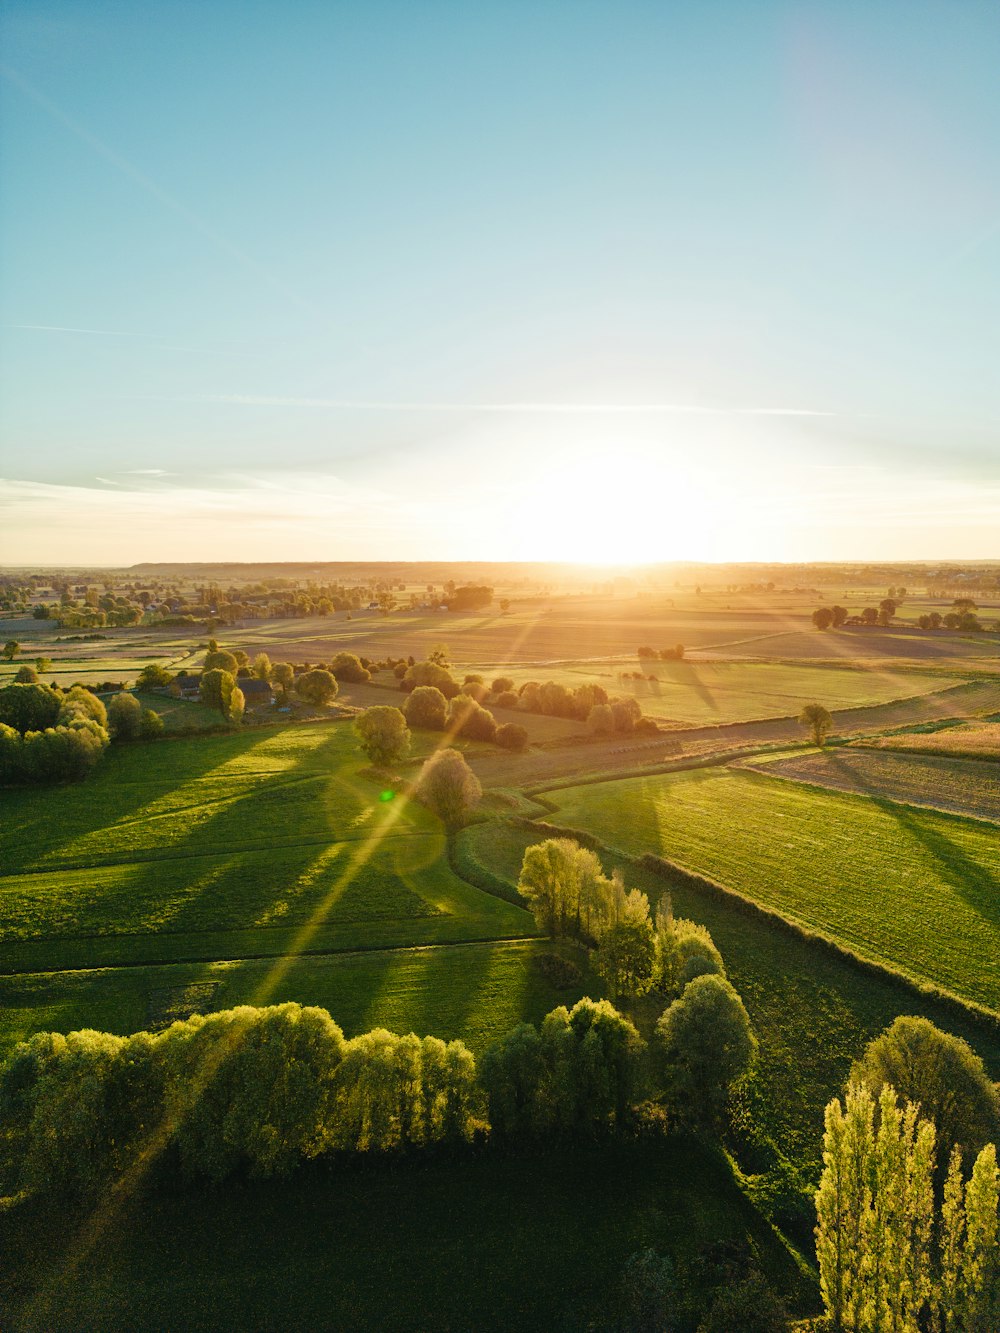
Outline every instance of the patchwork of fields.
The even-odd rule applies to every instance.
[[[608,844],[634,854],[653,852],[730,886],[794,920],[832,936],[860,954],[1000,1011],[1000,838],[994,828],[946,814],[805,786],[746,771],[714,769],[627,779],[549,792],[558,808],[553,821],[592,832]]]

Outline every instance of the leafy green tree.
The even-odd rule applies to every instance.
[[[238,684],[234,684],[226,714],[228,720],[236,727],[240,726],[243,720],[246,705],[245,696]]]
[[[409,727],[441,731],[445,729],[447,718],[448,704],[442,692],[434,686],[417,686],[408,696],[403,704],[402,711]]]
[[[264,681],[269,681],[271,677],[271,664],[268,655],[263,652],[259,652],[254,659],[253,670],[254,678]]]
[[[108,722],[112,736],[119,741],[130,741],[138,738],[142,728],[142,707],[138,699],[131,693],[123,691],[113,696],[108,707]]]
[[[157,663],[151,663],[144,667],[137,678],[137,688],[141,690],[147,688],[164,687],[170,684],[173,679],[172,674],[161,665]]]
[[[164,732],[164,720],[155,710],[147,708],[142,711],[140,726],[140,733],[143,739],[154,739]]]
[[[22,684],[33,684],[38,682],[38,674],[35,668],[29,665],[23,665],[18,670],[14,677],[15,683]]]
[[[834,605],[832,608],[832,622],[833,628],[840,628],[846,621],[848,617],[848,612],[847,608],[840,605]]]
[[[668,1099],[679,1117],[689,1124],[708,1127],[717,1124],[723,1112],[731,1086],[747,1072],[754,1056],[756,1043],[745,1008],[738,994],[726,979],[720,975],[706,974],[695,978],[663,1013],[656,1026],[657,1045],[666,1081]]]
[[[814,745],[823,746],[826,738],[833,725],[833,718],[825,707],[817,703],[811,703],[804,706],[799,717],[799,722],[809,728],[811,741]]]
[[[282,688],[282,697],[287,701],[289,690],[293,686],[295,677],[292,666],[287,663],[280,662],[272,664],[270,675],[271,682],[278,685]]]
[[[552,937],[579,933],[592,925],[586,910],[594,899],[593,882],[603,877],[602,867],[596,854],[568,838],[552,838],[530,845],[524,852],[517,890],[526,899],[539,927]]]
[[[630,1255],[623,1270],[622,1286],[624,1326],[628,1333],[675,1333],[679,1326],[677,1319],[683,1315],[683,1308],[686,1304],[679,1287],[673,1261],[651,1248]]]
[[[902,1100],[920,1104],[921,1113],[934,1122],[941,1145],[957,1144],[967,1153],[975,1155],[988,1143],[1000,1139],[1000,1095],[988,1075],[983,1062],[966,1041],[942,1031],[924,1017],[901,1016],[869,1044],[861,1058],[852,1067],[849,1083],[865,1083],[876,1097],[884,1086],[891,1085]]]
[[[101,699],[93,692],[80,685],[73,685],[63,696],[57,723],[61,725],[70,725],[74,722],[85,719],[95,722],[99,727],[106,728],[108,724],[107,710]]]
[[[587,719],[588,730],[595,735],[609,735],[613,734],[615,727],[614,715],[611,707],[606,704],[597,704],[591,709]]]
[[[642,716],[641,707],[636,699],[632,698],[614,700],[611,704],[615,731],[621,733],[629,733],[635,730],[636,725]]]
[[[494,695],[500,695],[514,690],[515,684],[513,678],[501,676],[494,679],[492,683],[492,691]]]
[[[824,630],[829,629],[834,623],[834,614],[831,608],[825,607],[820,607],[812,613],[812,622],[817,629]]]
[[[23,734],[30,731],[41,731],[56,724],[62,704],[62,695],[50,686],[43,684],[13,684],[0,689],[0,722],[14,728]]]
[[[239,664],[235,654],[222,650],[215,650],[207,653],[204,662],[204,671],[221,670],[235,677]]]
[[[228,718],[233,694],[236,687],[233,674],[220,668],[215,668],[203,672],[200,679],[199,690],[201,701],[208,707],[218,710],[224,718]]]
[[[46,673],[51,672],[53,665],[52,660],[44,656],[40,656],[35,659],[35,668],[40,673]]]
[[[644,920],[621,921],[612,925],[602,934],[599,945],[592,957],[593,968],[606,984],[612,1000],[623,997],[633,998],[646,993],[653,985],[656,957],[655,939],[652,925],[648,918]]]
[[[716,1294],[709,1313],[698,1327],[698,1333],[769,1333],[789,1333],[791,1326],[786,1306],[758,1270],[737,1282],[724,1284]]]
[[[479,1078],[486,1093],[491,1133],[499,1139],[527,1139],[539,1134],[544,1127],[539,1104],[546,1075],[546,1069],[541,1038],[536,1028],[532,1024],[523,1023],[491,1045],[484,1054],[480,1063]]]
[[[395,762],[408,752],[411,736],[404,714],[395,707],[380,705],[367,709],[357,717],[354,725],[364,751],[371,762],[377,766],[382,767]]]
[[[3,648],[3,655],[8,662],[12,661],[16,655],[20,650],[21,646],[20,642],[14,639],[10,639],[5,642]]]
[[[315,706],[325,706],[332,702],[338,693],[338,682],[332,673],[322,668],[300,673],[295,682],[296,693],[303,699]]]
[[[482,794],[480,783],[459,751],[447,748],[435,752],[424,764],[416,784],[416,794],[442,821],[449,830],[457,829],[464,823],[468,813],[478,802]]]

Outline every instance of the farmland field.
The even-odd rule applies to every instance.
[[[652,661],[633,658],[620,663],[575,662],[540,668],[517,668],[507,672],[519,685],[528,680],[554,679],[569,687],[592,681],[601,685],[612,695],[631,695],[640,701],[643,712],[663,723],[706,726],[798,714],[805,703],[822,698],[830,710],[866,707],[944,690],[961,683],[959,679],[942,675],[779,663],[689,662]],[[637,669],[657,679],[630,680],[622,674]]]
[[[900,734],[866,740],[865,745],[873,748],[931,753],[960,758],[965,757],[1000,760],[1000,721],[984,721],[977,723],[967,723],[933,732],[914,734]]]
[[[877,803],[867,797],[827,792],[745,771],[715,769],[635,778],[549,792],[557,807],[555,822],[595,833],[602,841],[631,853],[655,852],[740,891],[796,921],[825,932],[862,955],[1000,1010],[1000,842],[994,829],[946,814]]]
[[[995,765],[980,761],[840,747],[834,749],[782,757],[741,761],[741,767],[752,767],[767,774],[869,796],[873,798],[935,808],[976,818],[1000,821],[1000,776]]]

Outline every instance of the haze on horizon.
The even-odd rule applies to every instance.
[[[987,4],[611,4],[547,0],[535,6],[363,3],[258,6],[10,0],[0,18],[0,564],[126,565],[145,560],[571,560],[597,564],[689,560],[988,559],[1000,555],[1000,10]]]

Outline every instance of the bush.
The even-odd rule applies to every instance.
[[[535,967],[556,990],[563,990],[578,986],[583,982],[583,971],[577,963],[558,954],[548,952],[535,956]]]
[[[502,692],[497,695],[494,702],[495,706],[510,709],[517,707],[519,698],[518,694],[512,690]]]
[[[234,677],[240,664],[235,654],[222,650],[214,650],[207,653],[204,660],[203,671],[219,670],[226,672]]]
[[[330,671],[337,681],[347,683],[365,683],[371,680],[371,674],[361,661],[357,655],[347,652],[341,652],[335,656],[330,665]]]
[[[435,686],[418,686],[408,696],[403,704],[402,711],[408,724],[412,727],[441,731],[445,728],[448,710],[447,701],[443,693]],[[407,669],[404,664],[403,671]]]
[[[425,661],[409,666],[401,682],[402,689],[407,692],[411,692],[419,686],[431,686],[437,688],[447,700],[454,698],[459,692],[459,686],[445,666],[433,661]]]
[[[498,745],[513,752],[521,752],[526,748],[528,740],[528,733],[525,727],[516,723],[505,723],[497,728],[495,738]]]
[[[638,702],[633,698],[615,700],[611,705],[615,731],[619,733],[630,733],[634,730],[641,717],[641,708]]]
[[[492,690],[495,695],[500,695],[506,693],[514,692],[515,686],[515,681],[511,678],[502,676],[496,678],[492,683]]]
[[[18,670],[15,676],[15,683],[22,684],[32,684],[38,682],[38,674],[35,668],[29,665],[23,665]]]
[[[473,698],[465,694],[459,694],[452,699],[448,710],[447,729],[452,736],[462,736],[468,739],[488,742],[495,740],[497,731],[496,721],[493,715]]]

